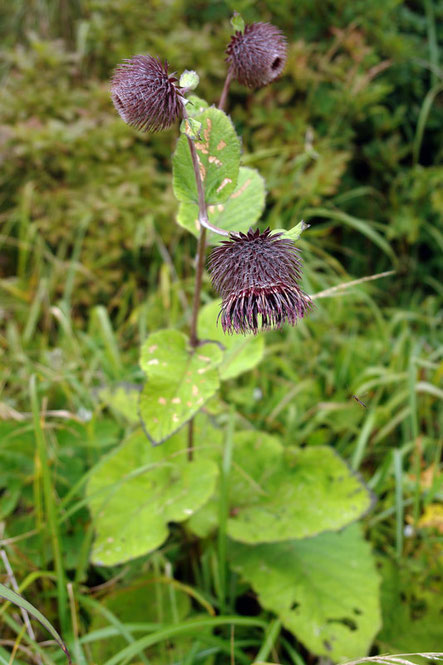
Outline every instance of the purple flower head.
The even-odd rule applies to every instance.
[[[163,64],[160,60],[149,55],[136,55],[118,66],[114,71],[111,83],[111,94],[114,105],[123,120],[128,124],[140,130],[154,132],[169,128],[181,115],[183,106],[180,91],[176,86],[177,79],[172,74],[168,74],[168,65],[167,61]]]
[[[251,88],[258,88],[268,84],[280,76],[284,68],[287,56],[286,47],[286,40],[282,32],[272,24],[266,23],[254,23],[245,26],[244,33],[237,31],[232,37],[226,51],[227,56],[226,61],[230,64],[230,69],[234,76],[241,84]]]
[[[301,260],[292,240],[283,238],[281,233],[272,234],[269,228],[262,233],[251,228],[247,233],[231,234],[230,239],[213,249],[209,259],[209,267],[214,287],[222,297],[222,304],[220,314],[222,327],[225,333],[256,333],[261,329],[280,328],[286,321],[293,326],[298,319],[303,317],[311,305],[311,299],[297,286],[301,275]]]

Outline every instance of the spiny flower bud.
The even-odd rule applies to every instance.
[[[286,63],[286,40],[282,32],[272,24],[266,23],[254,23],[245,26],[244,32],[237,31],[232,37],[226,50],[227,56],[226,60],[229,64],[231,73],[241,84],[251,88],[255,88],[265,86],[280,76]]]
[[[214,288],[219,292],[222,298],[222,305],[220,313],[222,327],[225,333],[256,333],[261,329],[279,328],[286,322],[294,326],[298,318],[303,317],[311,305],[311,299],[297,286],[301,275],[301,259],[293,241],[282,237],[282,233],[272,234],[269,228],[262,233],[251,228],[247,233],[230,234],[230,239],[213,249],[209,259],[209,267]]]
[[[119,65],[114,71],[111,83],[111,94],[114,105],[121,117],[127,124],[144,131],[159,131],[170,127],[181,115],[183,106],[181,92],[176,86],[177,78],[172,74],[168,74],[168,64],[166,60],[164,64],[160,60],[149,55],[136,55]]]

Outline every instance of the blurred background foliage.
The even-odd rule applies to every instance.
[[[121,571],[97,569],[87,563],[92,534],[85,505],[65,513],[73,499],[81,503],[83,480],[90,467],[131,427],[122,409],[104,402],[100,392],[121,382],[141,383],[137,349],[147,333],[168,325],[187,329],[196,241],[174,222],[177,206],[171,187],[171,158],[178,131],[149,136],[138,133],[121,122],[109,99],[109,78],[115,65],[134,53],[149,53],[167,59],[173,71],[196,69],[200,76],[199,96],[217,103],[225,76],[224,50],[230,34],[229,17],[235,8],[249,21],[272,21],[285,32],[290,46],[286,72],[276,84],[252,93],[233,83],[228,110],[243,141],[243,163],[258,169],[267,182],[267,203],[261,226],[290,228],[302,218],[311,225],[300,241],[304,257],[306,290],[311,294],[351,279],[392,269],[394,275],[318,302],[312,316],[296,328],[266,335],[266,355],[259,368],[223,386],[222,401],[233,403],[252,426],[280,435],[284,442],[334,446],[365,479],[378,501],[363,523],[379,562],[382,585],[383,627],[375,648],[404,651],[441,649],[442,598],[441,411],[443,364],[441,338],[441,252],[443,248],[443,72],[439,47],[443,39],[443,0],[336,0],[191,2],[187,0],[16,0],[0,4],[1,80],[0,111],[0,387],[0,486],[0,534],[18,580],[35,573],[27,592],[41,610],[75,636],[111,624],[109,608],[119,615],[118,594],[150,575],[171,577],[171,565],[182,575],[187,553],[175,531],[161,553],[138,560]],[[29,388],[29,375],[37,374],[41,406],[46,412],[48,456],[55,473],[54,500],[55,530],[36,501],[36,488],[44,473],[35,454]],[[53,571],[57,580],[69,579],[85,589],[100,588],[93,602],[87,594],[74,627],[60,616]],[[313,658],[287,634],[278,647],[282,663]],[[183,642],[178,654],[171,648],[153,654],[153,663],[180,660],[189,643]],[[237,628],[239,663],[256,643],[247,644],[251,629]],[[232,607],[241,614],[253,612],[250,591]],[[186,591],[173,617],[175,622],[192,611]],[[211,564],[208,560],[198,592],[210,595]],[[11,640],[21,627],[3,612]],[[229,654],[229,634],[212,648]],[[160,584],[159,607],[169,603]],[[58,538],[61,560],[53,553]],[[351,399],[356,393],[368,409]]]

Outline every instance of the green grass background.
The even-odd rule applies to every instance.
[[[195,240],[175,223],[176,204],[171,188],[171,155],[177,138],[176,128],[155,136],[139,134],[120,121],[109,99],[109,78],[114,66],[132,54],[147,52],[167,59],[173,71],[196,69],[200,76],[199,96],[216,103],[225,77],[224,50],[230,34],[229,17],[235,8],[249,21],[270,20],[288,37],[289,55],[285,73],[276,84],[252,93],[233,83],[228,108],[243,143],[243,163],[258,169],[267,182],[267,203],[260,227],[289,228],[304,218],[311,226],[299,242],[304,258],[304,288],[311,293],[388,269],[396,274],[317,302],[312,315],[297,328],[266,334],[266,358],[258,368],[224,385],[222,395],[253,426],[281,436],[282,442],[333,446],[366,481],[378,501],[363,523],[382,576],[383,627],[373,648],[382,651],[434,651],[442,648],[442,554],[441,410],[443,366],[441,326],[443,228],[443,73],[440,46],[443,38],[443,1],[384,0],[191,2],[187,0],[17,0],[0,4],[0,540],[22,592],[64,633],[78,663],[101,662],[111,637],[121,648],[138,634],[202,617],[213,592],[215,551],[209,548],[201,559],[175,527],[163,549],[117,569],[100,569],[89,564],[92,529],[82,493],[88,470],[130,430],[126,417],[100,400],[100,390],[120,382],[143,383],[137,351],[148,333],[169,326],[186,330],[192,293]],[[227,611],[236,616],[235,641],[228,627],[217,629],[201,643],[189,637],[174,642],[167,627],[157,646],[137,655],[132,662],[225,662],[233,652],[238,663],[261,659],[300,665],[314,658],[264,612],[254,617],[254,599],[237,585]],[[20,643],[14,659],[24,663],[36,648],[10,606],[0,607],[0,658],[7,664],[12,645]],[[140,601],[153,594],[148,614],[133,595],[125,599],[126,588],[140,589]],[[62,652],[37,649],[44,663],[61,662]],[[187,560],[198,563],[198,573],[187,569]],[[204,300],[213,297],[206,277]],[[356,393],[368,409],[351,398]]]

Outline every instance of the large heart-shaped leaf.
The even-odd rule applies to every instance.
[[[189,596],[180,589],[179,585],[174,578],[168,577],[158,578],[141,574],[130,586],[116,587],[107,595],[100,599],[100,605],[93,605],[89,608],[89,614],[91,618],[90,633],[104,629],[109,625],[108,613],[111,612],[119,623],[119,629],[116,635],[96,640],[90,645],[92,658],[91,663],[104,663],[126,646],[129,640],[134,640],[124,624],[148,623],[169,624],[184,620],[189,614],[191,605]],[[150,649],[150,662],[161,662],[163,644],[159,647]],[[172,651],[168,642],[168,657]],[[141,663],[141,657],[136,660]]]
[[[214,490],[218,468],[212,460],[204,459],[188,462],[186,454],[187,443],[186,432],[182,431],[170,439],[161,447],[153,447],[149,445],[143,432],[139,430],[129,437],[123,444],[102,460],[92,472],[87,487],[87,497],[96,533],[92,554],[92,561],[99,565],[115,565],[150,552],[160,546],[168,536],[167,523],[173,521],[180,522],[185,520],[206,502]]]
[[[320,446],[304,448],[284,447],[276,438],[260,432],[249,431],[236,434],[234,441],[233,463],[230,475],[230,516],[227,528],[228,534],[237,541],[249,544],[282,541],[297,538],[306,538],[328,530],[338,530],[362,516],[371,507],[372,497],[360,480],[332,448]],[[189,521],[190,528],[199,536],[206,536],[218,523],[218,503],[216,496]]]
[[[240,150],[240,141],[228,116],[222,111],[215,108],[210,108],[193,117],[202,123],[201,134],[201,139],[194,142],[197,154],[200,173],[204,188],[207,205],[217,205],[227,200],[236,187],[239,172]],[[178,140],[176,150],[173,157],[173,186],[175,195],[178,200],[184,202],[198,203],[197,188],[187,136],[182,134]]]
[[[140,396],[140,413],[146,433],[154,445],[160,444],[186,423],[217,390],[219,386],[219,379],[217,367],[222,361],[222,352],[216,343],[203,344],[195,349],[190,348],[188,339],[184,334],[174,330],[162,330],[149,336],[142,346],[140,364],[147,375],[148,379]]]
[[[263,358],[265,344],[263,335],[254,336],[232,335],[225,335],[220,325],[216,325],[220,308],[220,304],[215,301],[206,305],[200,310],[198,320],[198,334],[200,339],[205,340],[214,340],[220,343],[224,347],[223,362],[219,368],[220,378],[223,380],[231,379],[255,367]]]
[[[265,202],[265,189],[264,180],[256,170],[248,167],[240,167],[237,186],[226,202],[208,206],[208,213],[209,221],[214,225],[228,231],[245,232],[258,221],[263,211]],[[177,216],[177,223],[198,237],[200,225],[198,218],[198,205],[190,202],[181,202]],[[208,242],[213,245],[221,241],[220,235],[209,231]]]
[[[378,642],[382,647],[382,651],[395,652],[442,651],[443,594],[441,592],[441,558],[439,551],[437,556],[428,558],[427,569],[422,568],[417,575],[411,574],[415,567],[414,560],[409,561],[409,565],[399,566],[398,562],[385,556],[379,562],[379,571],[382,577],[381,596],[383,627],[378,636]],[[438,546],[436,542],[436,555]]]
[[[101,401],[114,412],[122,416],[130,422],[134,424],[139,424],[139,416],[138,409],[140,393],[140,386],[124,383],[120,383],[113,387],[106,387],[101,389],[98,394]]]
[[[379,600],[379,580],[369,546],[362,537],[358,525],[353,525],[338,533],[327,533],[307,539],[250,547],[233,543],[231,549],[232,567],[251,584],[263,607],[276,613],[285,627],[289,630],[312,652],[336,662],[358,657],[367,653],[381,624]]]

